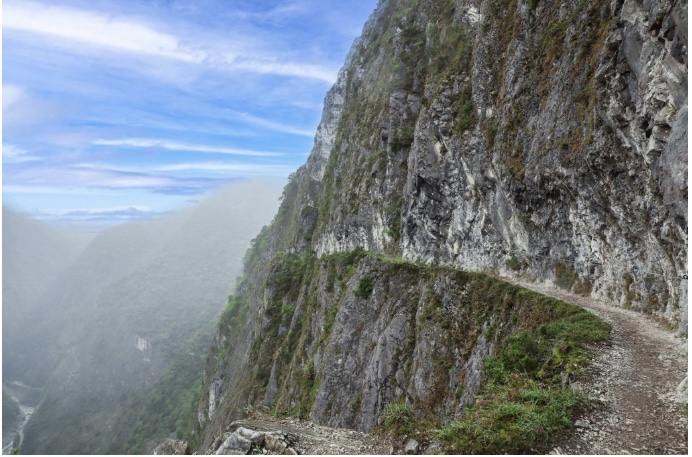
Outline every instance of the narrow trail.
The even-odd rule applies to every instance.
[[[599,405],[576,422],[575,432],[566,438],[550,453],[561,454],[688,454],[688,427],[687,406],[675,402],[676,388],[686,378],[688,366],[687,349],[687,338],[680,337],[644,315],[615,306],[608,306],[593,298],[580,296],[539,284],[528,283],[502,278],[528,289],[582,306],[612,325],[611,341],[600,347],[594,360],[590,383],[575,386],[590,397],[598,400]]]

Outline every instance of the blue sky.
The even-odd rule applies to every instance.
[[[311,148],[324,97],[377,0],[335,2],[319,0],[256,1],[236,0],[42,0],[3,0],[2,74],[2,103],[3,203],[45,219],[102,220],[125,220],[177,209],[234,180],[260,178],[283,184],[290,173],[304,163]]]

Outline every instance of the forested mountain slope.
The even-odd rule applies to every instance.
[[[3,258],[3,291],[2,295],[3,329],[3,448],[11,446],[26,415],[14,399],[18,396],[30,406],[35,406],[35,401],[40,398],[40,392],[30,389],[35,395],[23,396],[27,389],[15,386],[18,391],[10,393],[8,384],[19,379],[18,373],[26,366],[21,356],[24,335],[31,322],[36,320],[36,304],[40,296],[53,285],[65,269],[76,259],[86,243],[78,241],[75,237],[3,205],[2,223],[3,227],[2,254]]]
[[[46,396],[26,427],[22,453],[142,453],[149,442],[186,429],[195,388],[199,387],[205,354],[224,301],[232,289],[250,240],[277,210],[279,191],[274,187],[261,183],[245,183],[236,185],[184,211],[155,219],[119,225],[98,235],[52,287],[48,288],[37,301],[35,318],[25,324],[19,347],[13,349],[18,355],[19,366],[15,373],[3,373],[33,386],[44,387]]]

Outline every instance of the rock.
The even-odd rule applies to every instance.
[[[187,442],[171,439],[167,439],[157,446],[154,451],[154,455],[190,455],[191,451]]]
[[[442,454],[442,447],[440,443],[436,441],[432,441],[427,447],[425,450],[424,454],[429,455],[433,455]]]
[[[418,453],[420,449],[420,445],[418,441],[412,438],[406,442],[404,449],[406,454],[409,455],[418,454]]]
[[[252,442],[249,440],[239,435],[235,434],[231,434],[222,444],[215,452],[216,455],[244,455],[249,453],[252,447]]]
[[[588,429],[591,428],[588,421],[584,420],[576,420],[574,424],[575,427],[580,428]]]
[[[675,393],[674,401],[677,403],[688,404],[688,379],[686,376],[681,383],[677,387]]]
[[[237,455],[248,454],[253,447],[260,448],[264,445],[265,437],[263,433],[254,431],[243,427],[238,427],[234,432],[230,433],[221,446],[217,449],[216,454],[219,455]]]

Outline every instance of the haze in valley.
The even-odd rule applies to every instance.
[[[3,453],[19,448],[21,453],[139,453],[147,451],[159,438],[185,432],[193,397],[201,382],[202,371],[217,319],[242,270],[242,259],[253,238],[278,210],[280,187],[262,182],[250,182],[231,186],[182,211],[155,218],[118,225],[92,236],[64,231],[3,206]]]

